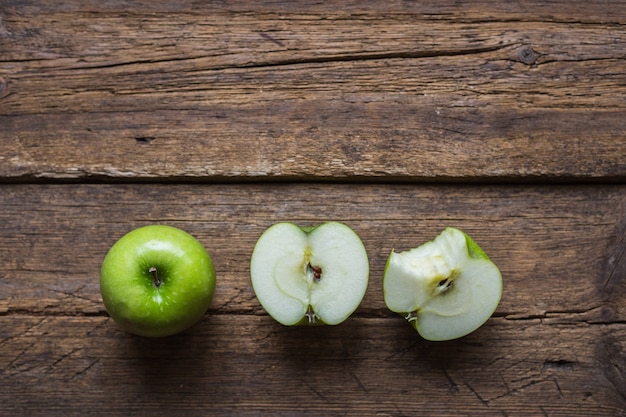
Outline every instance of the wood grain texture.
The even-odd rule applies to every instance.
[[[237,5],[156,2],[106,5],[95,2],[4,2],[0,12],[0,142],[2,147],[0,173],[4,181],[32,181],[40,179],[159,180],[163,178],[200,181],[292,179],[306,178],[367,180],[452,181],[623,180],[626,171],[625,108],[626,6],[621,2],[554,3],[524,2],[511,3],[393,2],[384,8],[374,2],[327,4],[244,2]]]
[[[301,2],[252,1],[0,0],[0,416],[301,416],[626,416],[626,1],[587,1],[487,0]],[[268,226],[281,220],[311,226],[329,220],[343,221],[361,235],[370,259],[370,282],[364,300],[351,319],[336,327],[286,328],[274,322],[261,308],[249,282],[249,259],[257,239]],[[219,278],[215,297],[207,316],[189,331],[170,338],[151,340],[126,334],[107,316],[99,291],[99,268],[109,247],[134,227],[157,223],[177,226],[195,235],[213,256]],[[384,265],[390,250],[406,250],[433,238],[447,225],[468,231],[503,271],[505,294],[493,317],[477,331],[459,340],[435,344],[421,339],[405,320],[385,308],[381,290]]]
[[[3,339],[0,361],[3,366],[0,410],[5,415],[51,416],[186,414],[192,416],[221,415],[245,416],[266,415],[352,415],[375,416],[428,415],[454,416],[459,415],[511,416],[546,415],[589,416],[624,416],[623,377],[626,330],[624,324],[598,325],[549,324],[537,318],[520,323],[497,318],[468,338],[445,344],[428,343],[417,338],[416,333],[400,319],[354,318],[334,328],[285,328],[265,317],[234,315],[211,315],[188,333],[157,341],[128,336],[103,317],[0,317]]]
[[[168,185],[5,185],[0,188],[0,222],[5,226],[0,233],[0,270],[1,372],[0,411],[7,415],[74,415],[89,415],[90,404],[100,404],[92,413],[139,415],[182,410],[187,414],[258,415],[459,415],[623,415],[626,405],[623,368],[626,345],[626,298],[624,266],[626,222],[626,193],[623,186],[495,186],[297,184]],[[213,256],[218,276],[217,294],[206,318],[185,334],[158,342],[129,336],[107,317],[102,305],[98,286],[99,264],[112,243],[132,227],[160,222],[183,228],[198,237]],[[371,266],[370,285],[362,304],[352,318],[339,327],[290,329],[274,323],[260,307],[249,282],[249,258],[256,240],[266,227],[279,220],[316,225],[322,218],[343,221],[359,233],[367,249]],[[381,280],[386,257],[391,249],[403,250],[429,240],[448,224],[462,228],[472,235],[502,269],[506,291],[494,317],[476,333],[452,343],[425,343],[401,317],[389,312],[382,301]]]

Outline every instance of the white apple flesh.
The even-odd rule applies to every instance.
[[[467,235],[459,229],[448,227],[437,238],[418,247],[401,253],[392,252],[387,261],[383,281],[384,300],[390,310],[401,314],[414,326],[421,336],[428,340],[439,341],[455,339],[469,334],[484,324],[494,312],[501,299],[502,289],[502,279],[500,271],[479,246]]]
[[[313,228],[301,228],[294,224],[282,222],[269,227],[259,238],[252,254],[250,269],[252,286],[259,301],[268,314],[281,324],[289,326],[299,324],[321,324],[336,325],[346,320],[356,309],[362,300],[367,288],[369,276],[369,266],[367,254],[362,242],[356,233],[346,225],[336,222],[325,223]]]

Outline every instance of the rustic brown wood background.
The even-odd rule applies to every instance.
[[[626,416],[626,1],[290,1],[197,1],[0,0],[0,416],[15,416],[294,415],[415,416],[420,415],[521,416]],[[367,294],[356,314],[337,327],[287,328],[276,323],[261,309],[249,282],[249,256],[260,233],[276,221],[291,221],[307,226],[329,220],[343,221],[360,234],[370,255],[371,275]],[[219,275],[216,295],[207,317],[186,333],[157,341],[124,333],[106,314],[99,291],[99,267],[108,248],[129,229],[154,222],[175,225],[195,235],[211,252]],[[429,240],[448,224],[465,229],[503,270],[504,296],[493,318],[477,332],[454,342],[424,342],[402,318],[388,311],[382,301],[381,277],[390,249],[404,250]]]

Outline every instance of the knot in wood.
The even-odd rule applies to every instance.
[[[535,64],[539,56],[539,54],[530,47],[528,46],[523,46],[518,53],[518,59],[523,63],[527,65],[531,65]]]

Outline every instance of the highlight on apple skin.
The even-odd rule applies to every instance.
[[[201,243],[191,235],[178,228],[162,225],[149,225],[133,230],[122,237],[110,248],[101,266],[100,285],[103,301],[110,316],[128,332],[147,337],[164,337],[184,331],[200,320],[209,308],[215,290],[216,276],[213,261]]]
[[[444,341],[462,337],[474,331],[484,324],[492,315],[500,302],[503,286],[501,272],[485,253],[467,234],[456,228],[449,227],[433,240],[413,249],[400,253],[392,252],[388,258],[383,277],[383,291],[385,303],[389,309],[404,316],[423,338],[434,341]]]
[[[369,266],[367,253],[359,236],[345,224],[337,222],[327,222],[315,227],[300,227],[292,223],[282,222],[270,226],[258,239],[251,257],[250,268],[252,286],[259,301],[268,314],[278,322],[287,326],[307,324],[320,324],[335,325],[343,322],[356,310],[365,295],[369,278]]]

